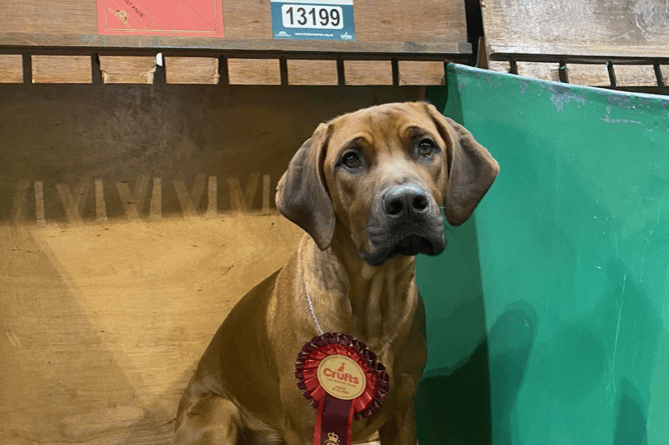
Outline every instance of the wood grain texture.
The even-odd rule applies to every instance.
[[[281,80],[279,61],[276,59],[227,59],[228,67],[229,83],[232,85],[281,85]]]
[[[568,83],[573,84],[588,86],[607,87],[611,86],[610,78],[606,64],[583,64],[571,63],[566,65]]]
[[[235,1],[223,0],[224,39],[238,39],[242,40],[251,38],[256,39],[272,39],[272,29],[270,3],[269,1],[257,0]]]
[[[37,39],[40,34],[66,34],[70,33],[84,35],[97,34],[97,26],[96,5],[95,1],[62,0],[57,2],[48,2],[37,0],[31,0],[18,2],[10,0],[1,0],[0,5],[0,31],[9,33],[14,32],[29,35],[34,35]]]
[[[278,214],[261,216],[243,215],[215,219],[165,220],[158,222],[122,222],[73,226],[0,227],[0,245],[13,247],[0,252],[0,289],[3,296],[0,323],[3,328],[0,344],[4,359],[0,363],[0,385],[3,398],[0,442],[16,444],[83,442],[94,444],[170,444],[177,402],[211,336],[236,302],[261,278],[269,275],[286,261],[303,232]]]
[[[266,0],[223,1],[224,38],[190,38],[147,36],[102,36],[97,34],[96,1],[64,0],[54,3],[32,0],[17,2],[10,0],[0,0],[0,29],[4,34],[0,35],[0,45],[58,46],[128,48],[194,48],[227,49],[362,52],[385,52],[455,54],[471,52],[471,46],[467,44],[467,35],[464,2],[460,0],[388,0],[381,3],[373,0],[357,0],[354,4],[354,16],[357,41],[347,42],[273,40],[272,32],[270,2]]]
[[[559,75],[559,64],[557,63],[520,62],[517,62],[517,67],[518,75],[552,81],[560,82]]]
[[[374,0],[354,0],[354,16],[356,31],[356,39],[362,41],[395,41],[418,42],[467,42],[465,2],[456,0],[385,0],[381,2]]]
[[[217,84],[219,80],[218,65],[218,59],[205,57],[168,57],[165,58],[166,70],[166,82],[169,84]]]
[[[91,58],[88,56],[32,56],[32,77],[33,83],[86,83],[90,84],[92,81],[92,71]]]
[[[403,86],[406,85],[443,85],[445,81],[444,63],[440,61],[398,61],[399,79],[399,84]]]
[[[287,60],[288,76],[288,85],[337,85],[338,81],[337,64],[336,60]]]
[[[0,83],[23,83],[23,64],[21,55],[0,55]]]
[[[657,87],[658,85],[657,79],[653,65],[641,65],[613,64],[616,80],[616,85],[620,87],[631,87],[650,86]]]
[[[100,56],[100,66],[104,83],[117,84],[152,84],[156,65],[156,60],[155,56]]]
[[[488,48],[492,58],[497,54],[552,54],[615,57],[669,57],[669,17],[665,0],[588,0],[575,2],[570,0],[540,1],[511,0],[481,0],[484,25]]]
[[[346,85],[392,85],[392,66],[390,61],[375,61],[353,60],[344,60],[345,81]]]

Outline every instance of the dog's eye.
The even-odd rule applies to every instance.
[[[425,138],[420,140],[417,147],[417,152],[419,156],[424,157],[428,157],[432,155],[436,149],[435,143],[431,139]]]
[[[356,152],[350,151],[343,155],[340,162],[350,169],[356,169],[360,167],[362,163],[359,155]]]

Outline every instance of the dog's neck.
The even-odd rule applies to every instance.
[[[371,266],[361,258],[350,237],[336,233],[331,246],[325,251],[320,251],[313,241],[309,242],[310,258],[318,265],[311,270],[317,270],[326,275],[315,281],[333,283],[333,288],[326,290],[327,296],[323,302],[323,289],[318,296],[314,296],[314,306],[325,331],[336,329],[354,335],[367,343],[375,352],[380,353],[396,339],[406,335],[411,325],[418,301],[415,280],[415,257],[398,256],[386,261],[382,266]],[[347,320],[348,325],[338,326],[328,326],[330,320]]]

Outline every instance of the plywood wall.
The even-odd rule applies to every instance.
[[[377,103],[421,98],[423,92],[418,88],[290,87],[230,87],[163,85],[0,85],[0,357],[0,443],[168,444],[171,439],[177,401],[207,343],[232,306],[250,288],[285,263],[302,232],[278,214],[273,203],[275,186],[293,153],[320,122],[341,113]]]

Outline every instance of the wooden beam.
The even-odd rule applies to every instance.
[[[195,50],[214,50],[223,52],[256,53],[286,53],[305,54],[314,52],[328,54],[338,53],[355,54],[385,54],[389,53],[420,58],[421,55],[471,55],[471,44],[464,42],[377,41],[356,41],[348,42],[326,41],[284,40],[266,40],[250,39],[244,40],[222,39],[202,39],[183,37],[93,35],[65,34],[36,34],[4,32],[0,34],[0,49],[16,50],[22,47],[38,47],[45,50],[56,49],[63,51],[66,47],[71,50],[91,48],[101,52],[119,55],[129,55],[134,50],[162,50],[167,53],[172,52],[185,55]]]

